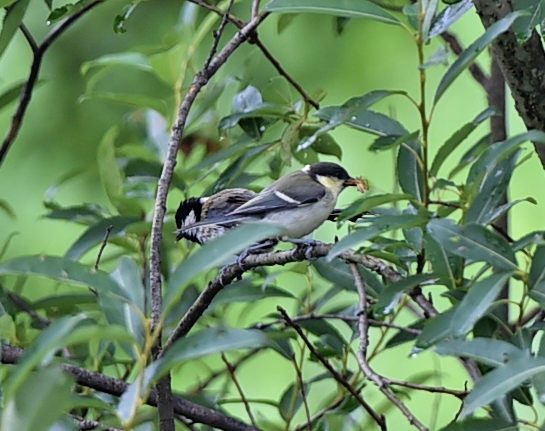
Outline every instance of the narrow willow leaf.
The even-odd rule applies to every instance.
[[[30,347],[26,349],[24,354],[14,371],[10,375],[4,385],[4,393],[7,399],[10,399],[19,389],[34,368],[39,364],[49,355],[56,350],[64,346],[64,338],[71,334],[87,317],[83,315],[78,315],[61,318],[51,324],[51,325],[41,332],[39,336]]]
[[[387,232],[394,230],[419,226],[423,226],[426,222],[426,217],[419,215],[404,214],[400,215],[384,216],[376,217],[369,226],[359,228],[336,243],[327,256],[328,262],[343,252],[351,248],[359,247],[364,242]]]
[[[471,122],[467,123],[454,133],[440,148],[434,159],[429,172],[430,176],[437,176],[439,170],[441,166],[446,159],[477,127],[480,124],[484,121],[497,113],[496,109],[488,108],[482,112],[473,120]]]
[[[422,5],[424,11],[424,17],[422,21],[421,30],[422,36],[427,42],[430,38],[429,33],[431,25],[437,11],[438,4],[438,0],[423,0]]]
[[[116,66],[126,66],[149,72],[153,71],[148,57],[140,53],[134,52],[122,52],[120,53],[110,54],[99,57],[90,61],[84,62],[81,67],[81,72],[84,76],[91,70],[97,68]]]
[[[52,256],[23,256],[0,263],[0,275],[36,275],[43,276],[63,282],[81,284],[88,286],[98,291],[102,290],[109,291],[120,289],[117,284],[106,272],[92,270],[85,266],[77,262],[64,258]]]
[[[476,382],[475,386],[468,396],[464,399],[463,406],[461,413],[462,417],[472,413],[477,409],[491,403],[517,387],[527,380],[539,373],[545,372],[545,358],[535,358],[528,356],[517,358],[505,365],[499,367],[483,376],[480,380]]]
[[[530,296],[542,305],[545,304],[545,245],[539,245],[536,249],[532,260],[532,264],[530,270],[528,283],[530,290]]]
[[[50,429],[55,429],[54,422],[65,415],[73,406],[72,379],[59,367],[52,367],[39,370],[27,378],[21,385],[13,397],[5,399],[0,420],[0,431],[30,431]]]
[[[456,306],[453,321],[455,325],[453,329],[455,336],[463,336],[473,329],[473,327],[478,320],[483,317],[499,294],[507,281],[510,277],[512,273],[495,274],[485,279],[479,281],[472,285],[460,303]]]
[[[222,290],[214,299],[213,306],[236,303],[247,302],[254,302],[262,299],[275,297],[294,298],[292,294],[282,289],[272,286],[260,286],[256,284],[242,280],[242,281],[231,284],[228,289]]]
[[[264,332],[256,330],[216,328],[208,328],[186,337],[178,341],[169,349],[165,355],[154,364],[153,379],[159,378],[166,372],[178,364],[190,360],[213,354],[234,350],[266,346],[271,343],[268,337]]]
[[[439,278],[439,282],[446,285],[450,289],[456,289],[457,285],[457,279],[462,276],[460,273],[462,269],[463,261],[460,257],[448,253],[443,246],[429,235],[425,234],[425,246],[426,254],[432,266],[434,272]]]
[[[436,279],[437,277],[433,274],[417,274],[402,279],[394,283],[387,285],[378,297],[378,300],[374,307],[377,312],[381,314],[388,314],[392,313],[399,302],[399,300],[404,293],[424,283],[427,283]]]
[[[453,320],[455,309],[452,308],[429,319],[425,324],[421,333],[418,337],[415,343],[416,349],[424,349],[436,344],[447,337],[451,335],[453,324]]]
[[[448,88],[459,75],[463,71],[470,65],[479,54],[483,51],[500,35],[509,29],[513,23],[521,14],[518,12],[513,12],[490,26],[482,36],[480,37],[467,48],[462,53],[447,71],[439,83],[434,99],[434,103],[437,103],[441,97]]]
[[[201,272],[225,263],[237,254],[253,244],[261,240],[277,236],[283,231],[281,227],[266,223],[249,223],[231,230],[220,237],[208,243],[200,248],[177,267],[172,274],[169,281],[169,288],[166,293],[165,298],[165,314],[170,309],[183,293],[183,287]]]
[[[331,282],[336,286],[344,290],[352,291],[356,291],[354,279],[348,264],[342,260],[336,258],[329,262],[323,257],[312,262],[312,264],[321,277]],[[384,289],[384,285],[375,274],[362,267],[358,267],[360,274],[365,282],[371,296],[376,297]]]
[[[459,19],[468,11],[473,7],[473,3],[469,0],[463,0],[448,6],[442,10],[434,21],[430,30],[429,35],[430,38],[437,36],[441,34],[447,30],[453,24]]]
[[[399,185],[404,192],[413,195],[415,199],[421,202],[424,197],[424,179],[422,169],[422,148],[420,142],[415,140],[406,143],[399,148],[397,160],[397,174]]]
[[[2,56],[19,27],[23,19],[29,4],[30,0],[19,0],[8,7],[4,16],[2,28],[0,32],[0,57]]]
[[[539,401],[541,404],[545,404],[545,373],[540,373],[535,375],[532,380],[533,385],[538,396]],[[545,338],[543,334],[540,340],[539,347],[536,353],[539,358],[545,358]]]
[[[380,151],[389,150],[400,146],[409,144],[407,143],[418,139],[420,132],[418,129],[417,131],[404,135],[400,136],[396,134],[392,135],[381,135],[376,138],[369,148],[372,151]]]
[[[276,13],[316,13],[351,18],[367,18],[391,24],[399,24],[398,19],[380,7],[370,1],[364,0],[345,0],[341,1],[323,0],[272,0],[265,8],[266,11]]]
[[[505,341],[489,338],[477,338],[470,340],[454,340],[444,341],[437,345],[435,350],[438,354],[455,356],[473,359],[484,364],[495,367],[504,365],[507,361],[511,361],[526,354],[525,352],[514,345]]]
[[[469,184],[464,193],[469,206],[464,215],[464,223],[475,223],[485,225],[487,220],[491,220],[497,212],[498,206],[503,200],[505,192],[508,188],[513,172],[516,167],[519,153],[515,153],[509,158],[502,161],[494,167],[495,169],[490,171],[490,175],[486,175],[478,188],[478,184]],[[478,195],[474,195],[478,189]]]
[[[441,429],[440,431],[518,431],[520,427],[516,424],[511,424],[507,421],[497,418],[469,418],[459,422],[454,422]]]
[[[113,217],[101,220],[97,223],[89,227],[74,243],[65,254],[65,258],[72,260],[78,260],[89,250],[96,245],[100,244],[103,240],[108,229],[111,227],[109,238],[125,234],[125,230],[127,226],[138,221],[138,219],[133,217]]]
[[[476,261],[483,261],[488,263],[498,269],[510,271],[517,270],[517,266],[514,253],[508,242],[502,237],[488,230],[484,227],[479,225],[473,225],[460,226],[455,224],[452,220],[444,219],[434,219],[428,223],[428,233],[448,251],[457,255]]]
[[[401,200],[412,200],[414,196],[407,194],[385,193],[387,194],[367,195],[355,201],[342,211],[338,219],[336,220],[341,221],[349,219],[357,215],[360,215],[371,209],[388,203],[397,202]]]

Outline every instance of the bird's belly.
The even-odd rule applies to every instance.
[[[327,199],[304,207],[282,211],[275,212],[267,215],[266,221],[282,226],[284,230],[285,235],[292,238],[299,238],[309,234],[321,225],[328,217],[334,208],[335,203],[335,199]]]

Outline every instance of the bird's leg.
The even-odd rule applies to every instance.
[[[274,239],[268,239],[252,245],[244,250],[238,255],[237,260],[237,264],[241,271],[245,271],[244,263],[243,262],[249,255],[254,254],[264,253],[269,251],[276,245],[278,241]]]
[[[323,242],[308,238],[290,238],[286,237],[282,240],[288,242],[294,244],[299,248],[304,249],[304,254],[306,259],[309,260],[313,259],[312,252],[313,247],[317,246]]]

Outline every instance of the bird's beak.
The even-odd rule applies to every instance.
[[[369,189],[369,188],[368,184],[366,180],[362,178],[350,178],[346,180],[345,180],[343,184],[346,187],[351,186],[355,186],[359,189],[357,190],[363,193]]]

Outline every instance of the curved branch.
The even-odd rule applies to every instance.
[[[257,428],[243,423],[236,419],[224,415],[216,411],[183,399],[178,397],[173,397],[174,411],[178,414],[190,419],[195,422],[205,424],[215,428],[227,431],[259,431]],[[92,371],[69,364],[63,364],[62,367],[64,371],[73,376],[78,384],[105,393],[119,397],[127,390],[128,384],[124,381],[96,372]],[[0,355],[1,363],[6,364],[16,364],[24,354],[24,350],[19,348],[3,344],[0,347]],[[146,404],[153,406],[157,406],[158,396],[156,391],[151,391]]]
[[[41,44],[37,46],[35,41],[26,27],[22,24],[21,29],[31,48],[33,53],[33,59],[30,70],[29,76],[22,91],[18,106],[12,118],[11,124],[7,134],[0,148],[0,166],[5,159],[7,154],[18,135],[35,87],[41,66],[44,54],[57,38],[67,30],[72,24],[89,11],[105,0],[95,0],[84,7],[61,23],[48,34]]]

